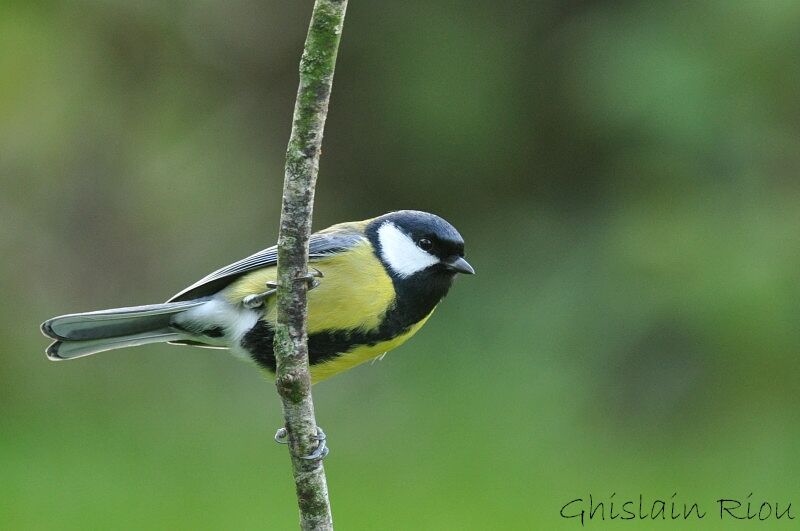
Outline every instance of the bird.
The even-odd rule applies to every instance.
[[[316,383],[368,361],[379,358],[406,342],[426,323],[459,274],[475,274],[474,268],[464,259],[464,240],[455,227],[437,215],[416,210],[400,210],[362,221],[340,223],[311,235],[309,240],[308,353],[312,384]],[[273,342],[276,319],[277,246],[272,246],[213,272],[176,294],[164,303],[64,315],[49,319],[40,326],[44,335],[54,340],[45,352],[50,360],[70,360],[110,350],[156,343],[227,349],[237,357],[255,362],[261,369],[274,376],[276,365]]]

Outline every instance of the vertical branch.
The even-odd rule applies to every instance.
[[[307,283],[299,280],[307,274],[309,241],[315,188],[324,126],[327,113],[335,65],[343,24],[347,0],[316,0],[300,64],[300,80],[294,112],[292,131],[287,151],[278,250],[277,321],[274,344],[276,360],[276,386],[282,402],[296,488],[302,529],[332,529],[332,519],[324,469],[321,460],[305,460],[300,457],[311,454],[319,443],[315,438],[317,430],[312,398],[308,357],[306,321],[307,313]]]

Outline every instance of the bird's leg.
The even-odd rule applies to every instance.
[[[266,299],[277,292],[277,283],[269,280],[266,284],[267,290],[260,293],[246,296],[242,299],[242,303],[246,308],[253,309],[263,306]],[[325,275],[318,269],[312,267],[312,271],[303,276],[297,278],[296,280],[307,282],[309,291],[320,285],[320,279]]]
[[[302,456],[299,458],[306,460],[322,460],[327,456],[330,450],[326,444],[326,436],[321,427],[317,426],[317,434],[311,437],[318,442],[317,448],[310,454],[306,456]],[[283,427],[278,429],[274,437],[275,441],[281,444],[288,444],[288,433],[286,428]]]
[[[262,306],[267,298],[277,292],[277,283],[269,280],[266,284],[267,290],[260,293],[246,296],[242,299],[242,303],[246,308],[253,309]]]

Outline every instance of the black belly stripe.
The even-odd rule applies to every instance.
[[[355,348],[366,345],[373,346],[378,343],[389,340],[405,332],[409,327],[390,330],[382,327],[373,332],[353,331],[327,331],[311,334],[308,339],[309,359],[310,365],[316,365],[332,359]],[[274,373],[276,369],[276,362],[273,347],[274,331],[266,322],[259,320],[255,326],[242,337],[241,346],[246,349],[258,364]]]

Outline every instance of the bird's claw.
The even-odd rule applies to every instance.
[[[242,303],[246,308],[251,309],[257,308],[262,306],[267,298],[277,292],[277,282],[268,281],[265,284],[268,289],[264,292],[245,296],[242,300]]]
[[[325,458],[329,453],[329,449],[326,444],[326,436],[324,432],[321,427],[317,426],[317,434],[311,438],[319,442],[318,443],[317,448],[310,454],[306,456],[302,456],[301,459],[308,460],[321,460]]]
[[[317,434],[311,437],[318,442],[316,449],[310,454],[306,456],[299,457],[304,460],[321,460],[325,458],[330,451],[326,444],[326,436],[321,427],[317,426]],[[274,438],[277,443],[282,444],[288,444],[288,433],[286,428],[282,427],[277,430]]]
[[[321,281],[318,279],[324,278],[324,274],[318,269],[312,267],[310,271],[305,275],[301,276],[296,279],[298,281],[303,281],[307,282],[309,291],[315,288],[320,285]]]
[[[242,300],[243,306],[249,309],[257,308],[263,306],[266,299],[277,292],[278,284],[272,280],[265,283],[268,289],[260,293],[245,296]],[[320,285],[320,279],[324,278],[324,274],[317,268],[310,268],[313,270],[295,280],[307,282],[309,291]]]

